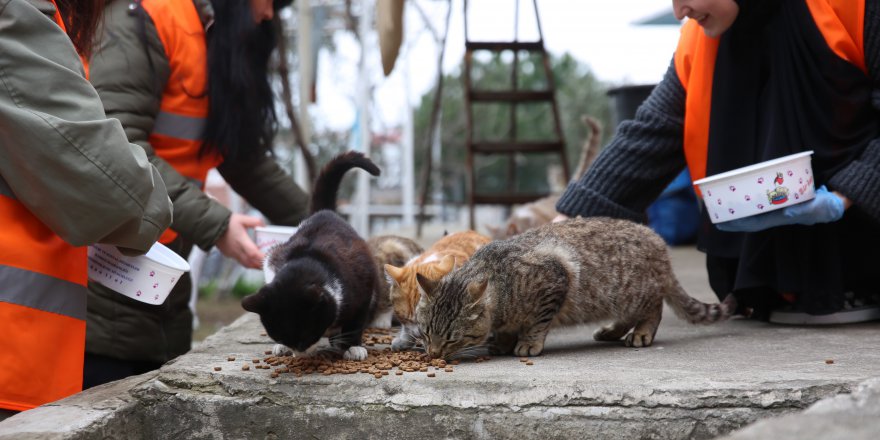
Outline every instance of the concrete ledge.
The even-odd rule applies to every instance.
[[[0,423],[0,439],[59,439],[124,438],[128,439],[255,438],[381,439],[394,438],[512,438],[705,439],[723,435],[762,419],[799,412],[819,400],[852,391],[861,383],[880,374],[880,350],[864,348],[876,346],[877,323],[830,328],[784,327],[740,319],[707,328],[686,325],[667,310],[653,347],[632,350],[619,344],[592,342],[592,327],[561,329],[551,333],[545,353],[528,366],[511,357],[497,357],[485,363],[462,362],[453,373],[438,372],[433,379],[420,372],[377,379],[367,374],[296,377],[287,373],[271,379],[269,370],[242,371],[241,364],[263,356],[273,343],[265,336],[256,315],[248,314],[204,341],[192,351],[154,372],[99,387],[19,415]],[[672,250],[677,273],[690,294],[707,301],[714,300],[706,283],[701,257],[691,248]],[[754,437],[746,431],[739,438],[777,438],[776,434]],[[830,436],[801,438],[844,438]]]

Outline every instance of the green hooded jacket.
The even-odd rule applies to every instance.
[[[130,144],[117,120],[107,118],[94,88],[85,78],[82,64],[69,38],[53,20],[55,8],[51,2],[35,0],[0,0],[0,194],[17,200],[66,242],[78,246],[100,243],[115,245],[131,255],[145,253],[171,221],[171,205],[162,179],[139,146]]]

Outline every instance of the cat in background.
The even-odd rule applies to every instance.
[[[391,283],[383,271],[386,264],[401,267],[422,253],[424,249],[417,243],[409,238],[393,235],[382,235],[369,238],[367,243],[371,250],[379,276],[377,303],[373,321],[368,327],[383,328],[390,328],[392,324],[393,310],[390,297]]]
[[[335,157],[322,169],[315,181],[310,210],[312,214],[300,224],[295,234],[287,241],[272,248],[267,255],[266,268],[274,274],[274,279],[254,294],[243,298],[242,307],[247,311],[257,313],[268,335],[278,343],[272,350],[277,355],[286,354],[311,353],[322,337],[329,337],[330,347],[321,349],[320,355],[337,357],[341,354],[345,359],[364,360],[368,351],[360,345],[363,330],[371,320],[377,301],[378,272],[369,246],[336,212],[336,195],[343,175],[352,168],[360,168],[375,176],[380,174],[380,169],[360,152],[348,152]]]
[[[504,224],[499,226],[485,225],[492,239],[505,239],[542,225],[550,223],[558,214],[556,210],[556,204],[560,198],[565,188],[563,184],[553,186],[562,186],[552,194],[541,198],[532,202],[514,207],[510,216]],[[584,143],[579,162],[571,181],[576,181],[580,179],[599,154],[602,129],[599,121],[590,116],[584,115],[581,120],[590,128],[590,134],[588,140]]]
[[[478,250],[465,265],[438,281],[422,276],[416,277],[425,294],[417,306],[416,315],[428,354],[436,359],[463,355],[489,344],[495,353],[512,353],[518,356],[535,356],[542,353],[546,336],[550,327],[607,321],[612,321],[594,333],[593,338],[600,341],[618,341],[623,338],[626,346],[644,347],[652,344],[660,321],[664,299],[679,317],[693,324],[709,324],[729,318],[736,307],[731,295],[723,303],[705,304],[689,296],[675,278],[664,240],[647,227],[630,221],[606,218],[577,218],[542,226],[506,240],[494,241]]]
[[[491,241],[488,237],[473,231],[469,230],[446,235],[441,238],[420,255],[403,265],[386,264],[384,268],[389,280],[390,288],[390,298],[396,318],[401,324],[401,330],[392,342],[392,350],[404,350],[411,349],[419,338],[418,327],[414,312],[421,296],[419,285],[416,279],[417,274],[429,280],[438,280],[466,262],[474,252]]]

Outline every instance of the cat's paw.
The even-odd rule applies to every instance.
[[[527,342],[521,341],[516,344],[514,350],[514,354],[521,357],[536,356],[540,355],[543,350],[543,342]]]
[[[352,346],[347,349],[342,357],[346,360],[350,360],[361,361],[367,358],[368,353],[366,348],[359,346]]]
[[[294,351],[288,347],[282,344],[275,344],[272,349],[272,354],[276,356],[290,356],[294,355]]]
[[[653,343],[653,339],[654,335],[650,333],[634,331],[627,334],[624,342],[627,347],[648,347]]]
[[[403,351],[412,349],[415,345],[415,343],[412,339],[408,339],[400,336],[396,336],[392,341],[391,347],[393,351]]]

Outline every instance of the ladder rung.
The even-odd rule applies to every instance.
[[[547,196],[549,193],[499,193],[477,193],[473,194],[473,200],[475,204],[490,204],[511,205],[527,203],[538,199]]]
[[[471,144],[471,150],[476,153],[483,154],[506,153],[526,152],[529,153],[554,152],[560,152],[564,151],[564,143],[560,141],[521,141],[517,142],[507,141],[482,141],[480,142],[475,142]]]
[[[528,51],[537,52],[544,51],[543,41],[525,42],[491,41],[467,41],[465,44],[467,50],[471,51],[476,50],[485,50],[497,52],[506,50],[519,51]]]
[[[471,102],[499,102],[554,101],[554,91],[475,91],[470,91],[470,98]]]

